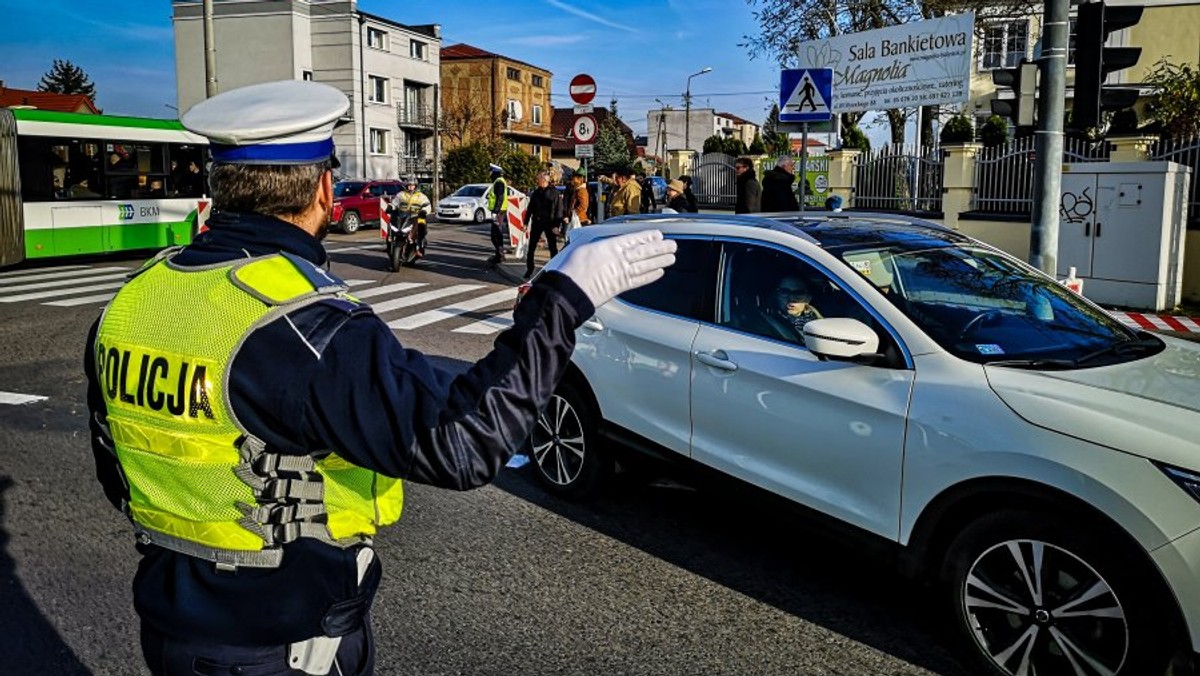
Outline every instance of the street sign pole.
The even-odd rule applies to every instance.
[[[800,171],[801,183],[801,195],[799,203],[799,209],[800,213],[804,213],[806,208],[807,194],[807,166],[808,152],[809,122],[803,122]]]
[[[1036,161],[1030,246],[1030,264],[1048,274],[1057,276],[1057,257],[1059,242],[1059,209],[1064,138],[1063,125],[1068,40],[1069,0],[1049,0],[1045,3],[1043,49],[1040,61],[1041,79],[1035,146]]]

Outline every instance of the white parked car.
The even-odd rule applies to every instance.
[[[979,673],[1160,676],[1171,658],[1194,659],[1200,647],[1200,345],[1128,329],[1100,308],[1015,258],[941,226],[901,217],[849,213],[765,218],[704,215],[631,217],[577,230],[570,245],[653,226],[679,242],[677,262],[661,279],[601,306],[579,330],[572,363],[530,440],[535,473],[550,492],[581,498],[597,489],[626,455],[644,452],[706,467],[785,497],[810,515],[846,528],[874,555],[881,550],[895,557],[904,572],[936,585],[938,600]]]
[[[442,221],[453,221],[483,223],[491,216],[487,206],[487,201],[492,189],[492,183],[465,184],[449,196],[440,200],[437,205],[437,220]],[[524,193],[509,186],[510,197],[525,197]]]

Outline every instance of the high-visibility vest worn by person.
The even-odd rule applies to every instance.
[[[172,252],[165,252],[142,268],[118,293],[104,312],[96,339],[96,363],[115,452],[129,488],[128,512],[142,541],[227,566],[276,567],[282,561],[283,545],[303,536],[345,547],[367,541],[379,527],[397,521],[402,507],[402,482],[353,465],[332,452],[288,456],[275,452],[243,427],[229,405],[230,370],[239,348],[253,331],[305,305],[332,298],[352,299],[344,294],[347,288],[304,259],[284,254],[242,259],[214,267],[184,268],[171,265]]]
[[[393,202],[393,207],[402,212],[411,212],[419,210],[420,208],[430,206],[430,202],[423,192],[417,191],[412,192],[404,191],[397,194]]]
[[[493,213],[497,213],[505,210],[509,191],[506,180],[502,177],[498,177],[493,184],[493,190],[488,194],[487,203],[488,209]],[[495,188],[497,184],[501,185],[500,189]]]

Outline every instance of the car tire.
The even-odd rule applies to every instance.
[[[487,214],[483,208],[477,208],[473,215],[474,223],[481,224],[485,222],[487,218]]]
[[[1167,642],[1172,633],[1170,599],[1154,582],[1156,573],[1127,539],[1086,523],[1069,523],[1044,513],[1010,510],[988,514],[969,524],[951,543],[943,563],[944,592],[962,648],[983,675],[1010,676],[1020,673],[1112,673],[1118,676],[1160,676],[1171,657]]]
[[[613,457],[602,449],[598,428],[599,417],[591,401],[572,383],[563,381],[557,388],[546,407],[539,416],[530,438],[530,458],[538,479],[549,492],[571,499],[583,499],[594,495],[607,481],[614,469]]]
[[[354,211],[347,211],[343,216],[340,226],[342,231],[346,234],[354,234],[361,228],[361,219],[358,213]]]

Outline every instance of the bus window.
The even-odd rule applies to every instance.
[[[163,144],[143,143],[117,143],[109,142],[104,144],[106,195],[112,199],[145,199],[166,197],[166,188],[167,176],[164,148]]]
[[[207,193],[207,177],[204,169],[206,161],[206,148],[202,146],[173,144],[168,147],[169,157],[169,173],[168,192],[173,197],[200,197]]]
[[[23,137],[18,137],[18,151],[22,201],[29,202],[52,201],[62,188],[61,184],[55,185],[55,171],[60,159],[52,152],[50,139],[43,137]]]

